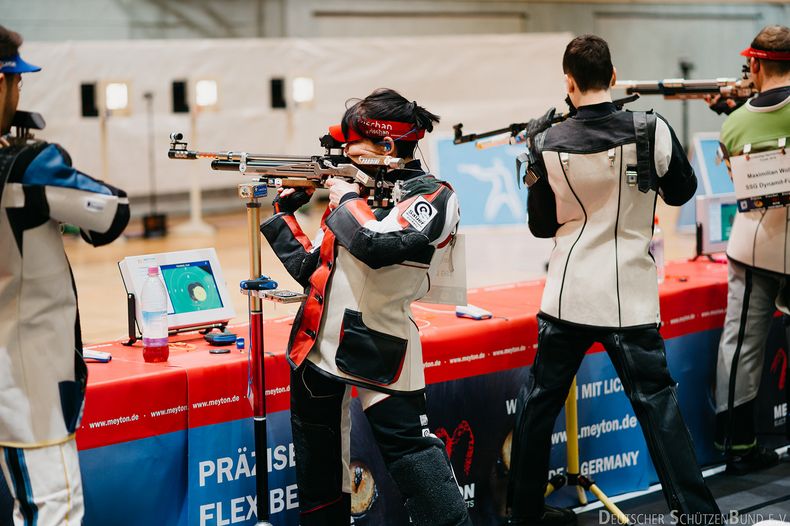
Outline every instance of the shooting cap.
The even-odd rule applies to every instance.
[[[359,123],[359,129],[349,127],[347,131],[349,135],[344,135],[342,129],[342,125],[329,126],[329,134],[336,140],[342,143],[352,142],[364,139],[378,139],[386,137],[390,137],[394,140],[410,141],[415,142],[424,137],[425,130],[419,129],[412,123],[371,119],[361,119]]]
[[[23,73],[36,72],[41,70],[41,68],[23,60],[18,53],[12,56],[0,58],[0,73],[20,74]]]
[[[790,51],[771,51],[753,48],[752,46],[741,51],[740,55],[747,57],[751,57],[760,59],[776,61],[790,61]]]

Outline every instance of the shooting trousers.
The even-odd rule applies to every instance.
[[[728,297],[726,318],[719,348],[716,379],[716,412],[721,413],[728,410],[729,400],[731,391],[733,407],[737,407],[756,398],[764,365],[766,339],[775,313],[778,307],[787,313],[788,285],[787,276],[761,272],[730,259],[728,273]],[[748,423],[753,429],[754,423],[752,419]]]
[[[0,469],[11,494],[14,499],[12,526],[27,526],[33,524],[44,526],[80,525],[84,514],[84,503],[76,440],[71,439],[61,444],[38,448],[8,448],[0,447]],[[0,524],[8,525],[7,517],[0,516]]]
[[[351,386],[321,373],[308,362],[291,372],[291,416],[300,508],[300,523],[304,526],[348,526],[351,514],[359,516],[369,515],[377,495],[375,477],[384,474],[370,466],[354,462],[350,455],[351,427]],[[468,520],[465,503],[462,499],[444,451],[444,443],[429,432],[424,393],[394,397],[359,387],[358,396],[376,444],[364,444],[379,448],[388,471],[395,467],[394,478],[402,493],[425,500],[430,499],[427,509],[419,511],[431,518],[426,521],[412,520],[419,526],[454,526]],[[413,480],[413,473],[420,472],[420,465],[425,464],[424,453],[438,448],[442,451],[441,461],[432,464],[423,484]],[[397,476],[404,470],[403,463],[411,464],[407,478]]]
[[[626,330],[585,329],[539,316],[538,353],[532,366],[529,383],[521,391],[517,408],[511,464],[509,499],[514,519],[534,516],[542,510],[548,470],[552,433],[555,421],[563,406],[573,380],[586,352],[594,342],[599,342],[606,348],[642,428],[650,454],[670,509],[685,513],[719,514],[719,509],[704,481],[697,463],[691,438],[678,407],[675,382],[668,371],[663,340],[656,327]]]

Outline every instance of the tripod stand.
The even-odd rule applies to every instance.
[[[556,475],[549,480],[544,496],[547,496],[566,485],[576,487],[578,499],[581,505],[586,505],[588,501],[584,490],[592,492],[604,506],[608,510],[615,516],[621,524],[630,524],[627,518],[621,511],[603,492],[593,481],[580,473],[578,435],[577,390],[577,383],[575,377],[565,403],[566,431],[567,438],[566,447],[567,461],[566,474]]]

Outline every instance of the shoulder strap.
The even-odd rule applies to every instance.
[[[532,148],[528,144],[526,150],[516,156],[516,180],[520,189],[522,181],[529,187],[533,185],[537,181],[537,177],[530,171],[530,167],[536,163],[536,155],[541,155],[542,150],[548,129],[535,135],[532,139]],[[522,179],[522,166],[524,169],[524,175]]]
[[[656,116],[653,112],[632,111],[636,141],[637,167],[637,184],[639,191],[646,193],[651,189],[656,190],[658,186],[658,179],[654,163],[654,158],[656,119]]]

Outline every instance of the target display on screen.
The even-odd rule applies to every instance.
[[[235,314],[228,292],[221,266],[215,250],[211,247],[181,251],[129,256],[118,263],[127,293],[135,298],[134,306],[136,320],[142,319],[141,298],[142,290],[150,267],[157,267],[167,293],[168,301],[168,326],[171,331],[193,327],[205,327],[228,322]]]
[[[209,260],[166,265],[160,267],[170,300],[172,311],[168,314],[180,314],[188,312],[221,308],[223,305]]]

